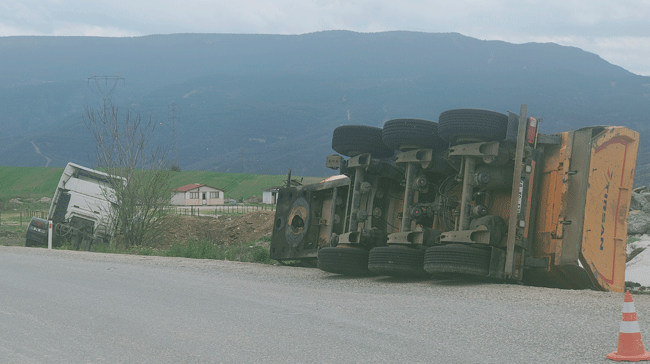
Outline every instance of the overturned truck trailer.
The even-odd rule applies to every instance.
[[[627,221],[639,136],[637,132],[618,126],[596,126],[549,135],[537,132],[541,120],[527,116],[527,106],[522,104],[519,115],[475,109],[456,109],[443,112],[437,122],[415,119],[398,119],[387,121],[382,128],[357,125],[340,126],[333,131],[332,147],[338,154],[327,157],[326,166],[340,171],[340,176],[313,185],[284,187],[279,191],[270,252],[272,260],[316,260],[319,268],[332,273],[355,275],[371,274],[412,277],[467,275],[486,277],[499,281],[517,282],[563,288],[592,288],[609,291],[624,291]]]

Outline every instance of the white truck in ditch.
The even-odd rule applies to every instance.
[[[52,233],[53,246],[69,243],[78,249],[89,250],[94,243],[109,241],[114,235],[116,230],[115,216],[117,203],[113,187],[114,181],[121,181],[126,184],[126,179],[95,170],[72,163],[68,163],[63,172],[58,184],[46,219],[34,217],[30,222],[26,236],[26,246],[47,246],[49,231],[49,222],[52,222]]]

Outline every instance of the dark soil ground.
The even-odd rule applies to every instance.
[[[172,226],[169,232],[162,237],[153,248],[163,249],[168,248],[175,243],[185,243],[189,241],[209,241],[216,245],[223,245],[253,242],[271,236],[274,216],[274,211],[257,211],[238,216],[200,217],[174,216],[170,220]]]
[[[2,230],[0,228],[0,245],[8,246],[25,245],[25,233],[20,234],[15,232]]]

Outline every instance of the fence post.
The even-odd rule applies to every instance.
[[[48,240],[47,238],[48,245],[48,249],[50,250],[52,249],[53,235],[53,228],[52,221],[48,221]]]

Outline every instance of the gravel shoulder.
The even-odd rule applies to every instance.
[[[27,362],[58,362],[38,359],[44,354],[70,362],[246,362],[279,363],[321,362],[391,363],[395,362],[500,363],[533,361],[539,363],[606,363],[605,355],[616,349],[623,299],[623,294],[585,290],[576,291],[459,280],[404,280],[382,277],[346,278],[314,269],[224,261],[51,250],[10,246],[3,246],[0,252],[0,329],[13,333],[11,338],[0,337],[0,357],[17,358],[18,353],[35,359]],[[650,296],[634,295],[635,303],[643,336],[650,337]],[[30,337],[29,343],[24,346],[12,337]],[[69,339],[48,341],[49,335]],[[35,341],[39,350],[30,352]]]

